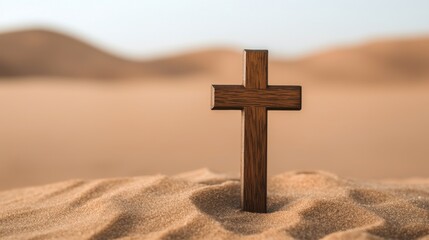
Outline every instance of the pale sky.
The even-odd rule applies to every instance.
[[[258,48],[269,49],[271,54],[288,57],[297,56],[340,45],[347,45],[375,39],[395,37],[429,36],[429,0],[280,0],[276,1],[236,0],[155,0],[149,1],[139,0],[18,0],[0,0],[0,32],[25,28],[44,27],[65,32],[82,38],[100,47],[125,56],[147,58],[168,54],[209,47]]]

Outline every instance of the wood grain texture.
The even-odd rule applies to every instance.
[[[265,89],[268,84],[268,50],[249,50],[245,49],[243,57],[244,69],[245,69],[243,79],[243,85],[248,89]]]
[[[242,110],[242,139],[241,174],[241,204],[242,210],[251,212],[266,213],[267,197],[267,110],[301,110],[301,86],[268,86],[268,51],[264,50],[244,50],[244,72],[243,85],[212,85],[212,110]]]
[[[267,110],[263,107],[245,107],[242,113],[243,128],[242,133],[242,147],[241,170],[241,204],[242,210],[246,211],[262,213],[266,213],[267,181]]]
[[[212,109],[217,110],[240,110],[246,107],[265,107],[269,110],[301,110],[301,86],[269,86],[265,89],[249,89],[241,85],[212,85]]]

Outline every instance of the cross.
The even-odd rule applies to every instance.
[[[267,183],[267,110],[301,110],[301,86],[268,86],[268,50],[244,50],[244,72],[243,85],[212,85],[212,110],[242,110],[242,144],[241,167],[241,208],[245,211],[262,213],[266,213]]]

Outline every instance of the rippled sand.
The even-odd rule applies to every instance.
[[[114,238],[163,239],[191,238],[202,239],[234,239],[238,238],[259,239],[356,239],[429,239],[429,180],[414,180],[398,182],[367,182],[341,178],[325,172],[289,172],[272,177],[269,181],[268,214],[260,214],[241,212],[239,206],[239,181],[235,178],[213,173],[205,169],[169,177],[160,175],[129,178],[90,180],[74,180],[37,187],[0,192],[0,236],[4,239],[48,239],[52,238],[65,239],[110,239]]]

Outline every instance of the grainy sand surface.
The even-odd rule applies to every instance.
[[[2,239],[111,239],[115,238],[136,239],[327,239],[429,239],[429,180],[419,179],[398,182],[366,182],[343,178],[324,172],[288,172],[274,176],[269,179],[268,205],[269,214],[260,214],[241,212],[239,206],[239,182],[236,178],[214,173],[203,169],[170,177],[158,175],[129,178],[90,180],[74,180],[42,186],[0,192],[0,235]]]

